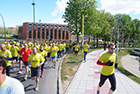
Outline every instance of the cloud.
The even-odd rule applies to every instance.
[[[64,20],[61,15],[60,17],[50,22],[51,23],[63,24],[67,24],[69,23],[64,23]]]
[[[100,0],[101,5],[101,9],[107,11],[105,12],[109,12],[113,14],[120,13],[124,13],[128,14],[132,12],[135,14],[140,14],[140,5],[139,7],[140,3],[140,0]]]
[[[55,17],[57,14],[60,14],[64,12],[67,5],[68,4],[66,4],[68,0],[60,0],[62,1],[58,0],[56,1],[56,5],[55,10],[50,14]]]

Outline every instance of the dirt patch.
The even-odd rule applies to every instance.
[[[75,58],[73,52],[72,54],[68,54],[63,60],[62,64],[61,75],[62,88],[63,94],[69,85],[71,81],[74,76],[74,75],[76,72],[78,68],[81,63],[82,60],[77,60],[80,62],[76,62],[71,59],[74,58]]]

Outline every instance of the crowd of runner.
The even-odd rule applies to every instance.
[[[7,41],[7,39],[5,39],[5,40],[1,45],[0,56],[3,57],[6,63],[6,75],[9,76],[10,76],[10,70],[16,70],[15,63],[14,61],[16,60],[16,63],[19,63],[19,69],[18,74],[22,74],[22,63],[24,63],[25,67],[25,75],[24,80],[27,80],[28,73],[32,75],[31,76],[32,80],[36,80],[36,84],[35,88],[36,92],[38,89],[39,77],[43,78],[43,69],[45,64],[47,64],[47,61],[52,61],[53,65],[52,68],[56,69],[56,61],[63,57],[65,53],[72,50],[75,52],[75,56],[77,57],[80,47],[83,47],[84,57],[84,61],[86,61],[86,56],[89,46],[86,42],[81,46],[77,43],[70,40],[71,41],[46,41],[44,40],[40,42],[33,42],[29,39],[26,41],[23,40],[19,42],[20,41],[12,39],[14,40]]]

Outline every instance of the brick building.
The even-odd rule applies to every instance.
[[[54,24],[40,23],[35,23],[35,24],[33,27],[33,23],[26,22],[22,24],[24,25],[22,26],[20,26],[19,29],[18,33],[18,37],[22,39],[32,39],[32,41],[35,37],[36,40],[41,40],[45,39],[46,41],[46,39],[57,40],[69,40],[71,39],[71,35],[70,30],[67,25],[58,24]]]

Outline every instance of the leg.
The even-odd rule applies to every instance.
[[[29,68],[28,66],[24,67],[27,69],[25,70],[26,72],[25,76],[29,75],[28,74]]]
[[[14,68],[15,67],[14,60],[12,60],[12,64]]]
[[[111,84],[111,87],[108,94],[111,94],[115,91],[116,87],[116,83],[115,74],[113,74],[109,76],[109,80]]]
[[[22,61],[20,59],[19,63],[19,67],[21,71],[22,69]]]
[[[88,53],[84,51],[84,60],[86,60],[86,54]]]
[[[41,78],[43,78],[43,74],[44,62],[41,66]]]
[[[96,91],[100,91],[100,89],[106,80],[107,78],[108,77],[101,74],[100,78],[99,87],[98,85],[98,90]]]
[[[39,77],[37,77],[39,76],[35,77],[36,81],[36,86],[38,86],[39,82]]]
[[[6,69],[6,75],[9,76],[10,76],[10,66],[7,66]]]

